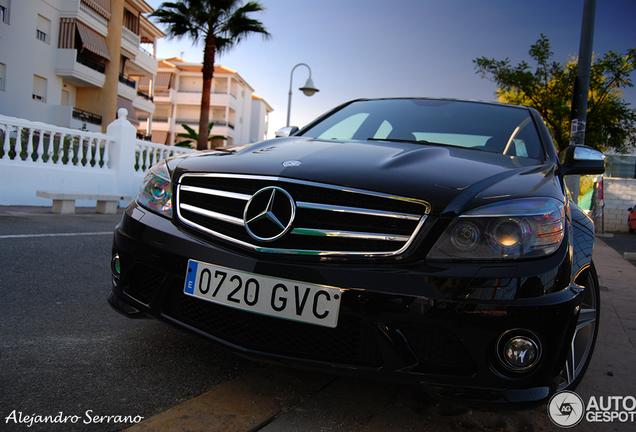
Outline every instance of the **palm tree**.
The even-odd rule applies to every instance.
[[[176,136],[184,139],[179,142],[174,144],[176,146],[190,148],[192,148],[191,143],[194,143],[196,149],[198,142],[198,133],[193,129],[186,124],[182,124],[182,128],[186,129],[187,133],[180,133]],[[216,135],[212,135],[207,138],[207,142],[210,142],[220,140],[227,140],[226,136]],[[212,122],[208,125],[208,130],[211,131],[213,127],[214,123]],[[212,148],[215,148],[217,146],[212,143]]]
[[[258,1],[249,1],[243,5],[241,0],[180,0],[173,2],[165,2],[150,15],[159,23],[167,25],[166,35],[170,38],[179,39],[187,35],[196,43],[204,41],[203,71],[203,84],[197,150],[207,149],[208,126],[210,103],[210,94],[216,53],[226,52],[248,35],[256,33],[262,34],[267,39],[270,35],[261,22],[248,16],[251,13],[265,10]]]

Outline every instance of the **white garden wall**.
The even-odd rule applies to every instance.
[[[160,145],[136,139],[136,128],[126,119],[127,111],[121,108],[118,113],[119,118],[108,126],[106,134],[70,129],[0,115],[0,205],[51,206],[51,200],[35,196],[37,190],[53,190],[62,192],[109,193],[125,196],[135,196],[147,170],[160,160],[176,154],[194,151],[190,149]],[[76,206],[94,206],[96,201],[77,201]]]
[[[632,207],[636,205],[636,179],[615,178],[605,177],[603,180],[604,189],[603,226],[599,226],[601,221],[596,221],[596,228],[597,232],[622,232],[628,230],[627,222],[628,214],[628,208]]]

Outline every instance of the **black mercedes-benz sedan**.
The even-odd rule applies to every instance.
[[[576,388],[592,357],[599,323],[600,302],[598,282],[592,259],[594,224],[571,200],[563,178],[567,175],[603,173],[604,157],[599,151],[575,145],[558,154],[541,116],[531,108],[476,101],[398,98],[353,101],[335,108],[304,128],[284,128],[275,139],[235,148],[195,153],[162,161],[151,169],[115,231],[112,252],[113,288],[107,299],[114,308],[129,318],[152,316],[197,333],[240,355],[294,367],[416,384],[432,396],[471,405],[522,406],[546,402],[556,391]]]

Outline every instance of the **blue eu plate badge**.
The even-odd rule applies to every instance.
[[[186,283],[184,291],[189,294],[193,294],[194,292],[196,280],[198,267],[198,262],[191,260],[189,262],[187,274],[186,279]]]

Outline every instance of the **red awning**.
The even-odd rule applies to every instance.
[[[127,120],[131,122],[134,126],[139,126],[139,121],[134,108],[131,101],[118,96],[117,99],[117,109],[124,108],[128,111]]]
[[[108,60],[111,60],[107,46],[104,37],[97,33],[93,30],[89,28],[85,25],[78,21],[77,22],[77,27],[82,43],[82,47]]]
[[[167,131],[153,131],[152,134],[151,140],[153,143],[160,144],[166,144],[168,133]]]
[[[170,81],[171,77],[172,74],[164,72],[158,72],[155,78],[155,89],[168,89],[170,85]]]

